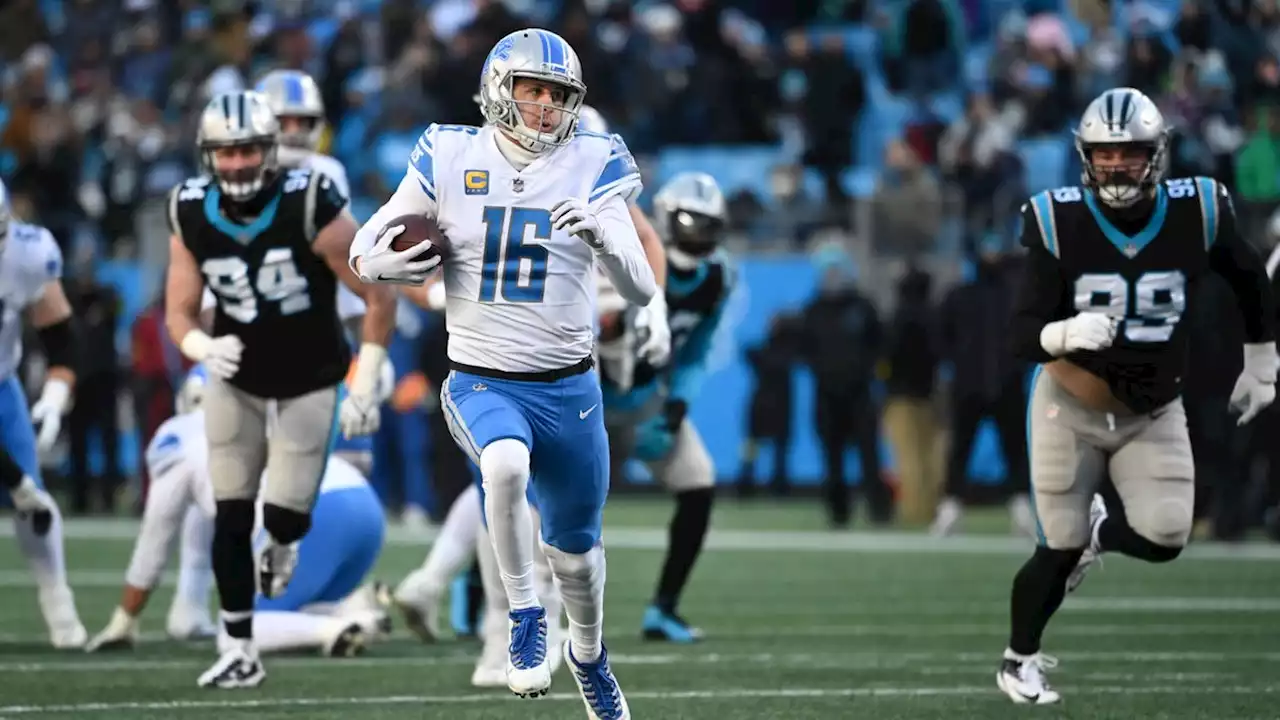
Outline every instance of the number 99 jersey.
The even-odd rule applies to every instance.
[[[1188,324],[1182,322],[1198,279],[1207,271],[1219,272],[1231,285],[1241,304],[1248,343],[1271,341],[1274,310],[1258,254],[1238,236],[1229,191],[1210,178],[1169,179],[1157,186],[1153,209],[1149,216],[1128,224],[1107,214],[1091,192],[1078,187],[1065,187],[1035,195],[1023,206],[1021,243],[1029,250],[1027,275],[1019,294],[1012,335],[1019,356],[1036,363],[1054,360],[1040,345],[1039,334],[1046,324],[1086,312],[1103,313],[1121,320],[1112,346],[1099,352],[1075,352],[1066,358],[1107,382],[1114,396],[1137,414],[1150,412],[1180,396],[1186,363]]]
[[[229,218],[220,207],[220,188],[207,176],[191,178],[173,190],[168,203],[171,230],[193,255],[216,301],[213,335],[236,334],[245,345],[240,369],[228,383],[258,398],[292,398],[342,381],[350,363],[350,351],[336,310],[336,275],[311,246],[317,234],[346,208],[347,200],[327,176],[304,168],[287,171],[262,190],[258,198],[266,200],[257,217],[240,222]]]

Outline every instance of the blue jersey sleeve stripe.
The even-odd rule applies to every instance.
[[[624,184],[624,182],[632,178],[639,182],[639,173],[635,171],[634,165],[627,154],[613,156],[606,164],[596,182],[590,197],[590,201],[595,201],[610,191]]]
[[[1218,197],[1216,183],[1213,179],[1202,177],[1195,177],[1201,209],[1204,243],[1205,250],[1210,250],[1217,238],[1219,222],[1218,217]]]
[[[411,156],[411,166],[419,175],[419,180],[427,194],[434,198],[434,161],[431,147],[424,134],[417,144],[416,150]]]
[[[1056,236],[1056,226],[1053,215],[1052,201],[1048,192],[1042,192],[1032,197],[1031,201],[1036,217],[1038,226],[1047,250],[1055,257],[1059,256],[1058,240]]]

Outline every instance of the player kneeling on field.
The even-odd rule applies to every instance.
[[[299,545],[297,568],[285,592],[275,599],[258,596],[252,618],[254,634],[261,652],[317,648],[327,655],[353,655],[387,629],[387,615],[378,600],[379,590],[362,582],[376,563],[383,544],[385,520],[379,500],[362,475],[349,463],[331,456],[320,485],[312,526]],[[212,585],[211,550],[215,511],[212,486],[206,462],[205,419],[200,407],[207,377],[202,366],[195,367],[184,384],[178,400],[178,414],[162,425],[147,448],[146,459],[152,482],[122,598],[107,627],[88,644],[89,652],[134,645],[138,637],[138,618],[158,580],[181,527],[181,567],[178,587],[169,616],[169,635],[182,638],[216,633],[208,615],[209,591]],[[261,683],[264,672],[242,680],[247,686]],[[262,530],[255,533],[261,546]]]
[[[1268,278],[1260,258],[1238,235],[1230,193],[1210,178],[1165,179],[1168,132],[1153,101],[1134,89],[1122,88],[1105,92],[1087,107],[1075,140],[1084,166],[1083,187],[1066,187],[1036,195],[1024,206],[1022,243],[1028,250],[1024,282],[1017,304],[1012,336],[1018,355],[1037,364],[1028,414],[1030,471],[1038,520],[1039,547],[1014,578],[1011,635],[997,679],[1000,688],[1016,703],[1049,704],[1061,698],[1046,682],[1042,670],[1057,663],[1040,652],[1042,633],[1065,595],[1103,551],[1115,551],[1150,562],[1166,562],[1178,557],[1192,530],[1194,466],[1181,394],[1187,351],[1186,327],[1180,324],[1199,279],[1214,271],[1226,279],[1238,299],[1245,331],[1244,367],[1230,399],[1244,425],[1274,400],[1278,360],[1273,333],[1274,310]],[[1114,484],[1129,519],[1109,518],[1095,489],[1106,474]]]

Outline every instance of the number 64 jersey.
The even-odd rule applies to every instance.
[[[1076,352],[1065,357],[1105,381],[1115,397],[1136,413],[1149,413],[1180,396],[1187,355],[1187,324],[1182,322],[1198,279],[1211,270],[1225,277],[1237,298],[1248,344],[1273,341],[1274,305],[1267,276],[1259,255],[1238,235],[1230,193],[1213,179],[1198,177],[1167,180],[1157,186],[1154,208],[1149,216],[1128,224],[1105,210],[1088,189],[1065,187],[1035,195],[1023,206],[1021,243],[1029,250],[1024,286],[1019,290],[1012,336],[1018,356],[1040,364],[1054,359],[1040,346],[1039,333],[1046,324],[1086,312],[1101,312],[1121,320],[1112,346],[1100,352]]]
[[[340,383],[349,368],[350,350],[336,311],[336,275],[311,246],[317,234],[346,208],[347,200],[328,177],[307,169],[292,169],[263,188],[255,200],[257,217],[235,220],[222,209],[219,186],[207,176],[191,178],[173,190],[168,204],[171,230],[192,254],[217,302],[212,335],[237,335],[245,346],[239,371],[227,382],[259,398],[286,399]]]

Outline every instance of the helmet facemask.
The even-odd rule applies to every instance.
[[[1153,196],[1156,185],[1163,179],[1167,140],[1162,136],[1151,142],[1099,143],[1084,143],[1077,139],[1077,149],[1083,165],[1082,182],[1089,189],[1106,205],[1113,208],[1127,208]],[[1104,153],[1101,164],[1095,160],[1095,153]]]
[[[567,143],[574,136],[585,95],[585,86],[533,73],[512,72],[497,87],[498,98],[487,97],[489,93],[487,86],[482,86],[481,95],[482,105],[487,121],[501,128],[514,140],[530,152],[539,153]],[[548,96],[549,102],[539,99]]]
[[[724,228],[724,218],[704,214],[694,211],[677,208],[668,212],[666,223],[669,244],[667,250],[668,258],[674,267],[687,270],[695,267],[719,247]]]
[[[215,142],[202,142],[200,146],[202,163],[205,171],[215,178],[223,194],[234,202],[248,202],[269,183],[278,166],[277,152],[278,146],[275,136],[262,138],[221,143]],[[261,162],[254,164],[245,164],[241,161],[243,157],[254,149],[260,150]],[[219,168],[218,159],[230,157],[223,165],[234,164],[232,168]]]
[[[280,126],[279,141],[282,149],[303,150],[315,152],[318,147],[323,128],[323,124],[321,118],[303,115],[289,115],[285,114],[277,116]]]

